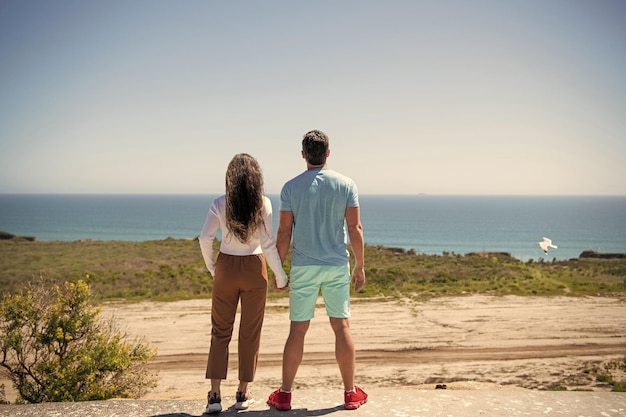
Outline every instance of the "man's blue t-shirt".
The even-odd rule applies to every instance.
[[[358,191],[354,182],[349,178],[328,168],[315,168],[306,171],[286,183],[282,188],[280,207],[280,211],[292,211],[294,220],[292,237],[293,247],[292,265],[298,266],[311,265],[326,265],[343,266],[349,262],[349,253],[347,249],[347,238],[345,224],[345,212],[348,207],[359,207]]]

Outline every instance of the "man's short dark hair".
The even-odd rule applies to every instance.
[[[323,132],[319,130],[312,130],[304,135],[302,142],[302,149],[307,162],[312,165],[322,165],[326,162],[327,154],[329,147],[329,140],[327,135]]]

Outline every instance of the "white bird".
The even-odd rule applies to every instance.
[[[552,248],[557,249],[557,246],[552,244],[552,240],[546,237],[543,237],[543,241],[542,242],[538,242],[539,245],[546,255],[548,254],[548,248]]]

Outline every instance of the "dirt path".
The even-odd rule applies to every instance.
[[[433,388],[436,383],[446,383],[449,388],[488,387],[547,389],[554,387],[589,390],[609,390],[609,385],[598,382],[589,370],[626,357],[626,300],[615,298],[568,298],[467,296],[436,299],[424,302],[406,298],[389,301],[367,302],[353,302],[351,326],[357,350],[357,382],[364,385]],[[208,384],[203,377],[210,338],[209,301],[196,301],[167,306],[166,310],[160,308],[160,329],[171,313],[172,325],[177,326],[176,340],[167,341],[156,333],[148,340],[160,340],[160,355],[152,366],[165,377],[156,392],[150,395],[176,398],[203,395]],[[342,386],[334,358],[333,337],[324,310],[320,306],[307,336],[304,358],[296,382],[303,387]],[[280,384],[280,368],[284,343],[287,337],[289,322],[285,300],[270,302],[267,310],[255,386],[262,390],[269,390]],[[225,383],[225,388],[236,385],[236,356],[237,336],[235,332],[231,346],[229,379]],[[132,320],[134,328],[148,330],[137,316]],[[185,349],[173,348],[184,343]],[[134,316],[127,310],[128,319]]]
[[[571,298],[567,297],[496,297],[474,295],[421,301],[408,298],[372,301],[355,300],[352,306],[351,328],[357,351],[357,384],[367,386],[434,389],[435,384],[445,383],[449,389],[520,389],[518,388],[610,391],[609,384],[597,382],[593,369],[605,370],[604,366],[626,358],[626,299],[602,297]],[[166,303],[120,303],[104,305],[103,315],[113,314],[123,329],[131,335],[143,336],[158,349],[158,358],[150,365],[161,377],[158,387],[147,395],[147,399],[204,398],[209,383],[203,378],[210,342],[210,300],[192,300]],[[324,310],[320,305],[307,335],[304,358],[296,380],[298,387],[341,387],[341,380],[335,363],[333,336]],[[289,328],[287,299],[268,301],[258,367],[253,389],[267,394],[280,385],[282,352]],[[236,389],[237,330],[231,344],[229,376],[222,386],[225,391]],[[626,381],[626,374],[615,373],[615,380]],[[10,384],[5,381],[7,397],[11,398]]]

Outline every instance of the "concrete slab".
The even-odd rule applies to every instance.
[[[291,411],[281,412],[273,409],[265,403],[266,397],[257,396],[255,403],[246,411],[234,410],[234,397],[223,397],[223,410],[220,416],[262,417],[271,416],[322,416],[331,415],[356,417],[361,416],[431,417],[540,416],[609,417],[626,416],[626,394],[609,392],[561,392],[522,390],[501,391],[497,390],[424,390],[380,388],[369,390],[369,402],[357,410],[343,410],[342,393],[317,388],[294,391]],[[202,415],[206,404],[204,400],[109,400],[105,401],[70,403],[50,403],[30,405],[0,405],[0,417],[198,417]]]

